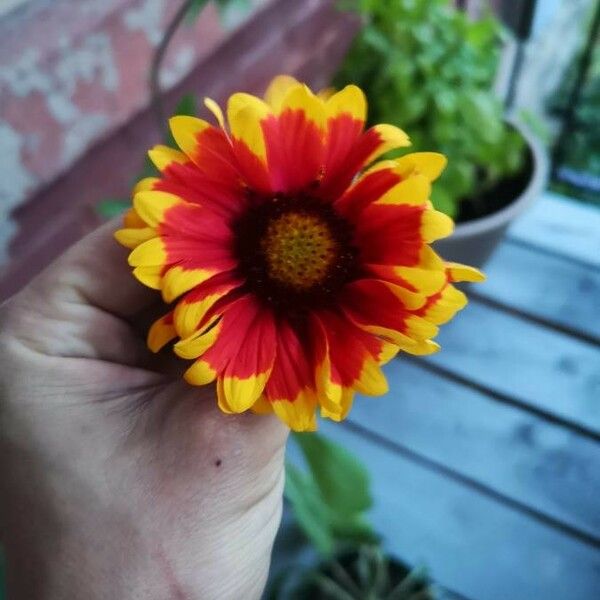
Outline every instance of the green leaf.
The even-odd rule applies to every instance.
[[[329,520],[334,537],[340,542],[354,544],[369,544],[378,543],[380,540],[379,536],[374,532],[372,526],[363,514],[347,515],[341,515],[335,512],[335,510],[328,507],[330,515]]]
[[[458,211],[458,198],[450,193],[450,192],[443,187],[441,183],[438,183],[432,190],[431,200],[436,210],[443,212],[452,218],[454,218]]]
[[[334,552],[334,540],[329,521],[327,508],[323,503],[318,489],[310,475],[304,474],[296,467],[288,462],[286,468],[285,497],[291,503],[298,524],[314,546],[322,555],[329,556]]]
[[[107,219],[113,218],[122,214],[130,207],[130,203],[124,200],[116,199],[108,199],[102,201],[97,205],[96,209],[99,215]]]
[[[368,471],[358,460],[342,446],[317,433],[303,433],[294,435],[295,440],[301,449],[313,475],[315,481],[325,502],[339,515],[350,515],[365,511],[371,507],[370,482]]]
[[[194,0],[191,5],[186,16],[186,21],[187,19],[188,24],[193,24],[206,4],[208,0]]]

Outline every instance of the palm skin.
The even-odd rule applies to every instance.
[[[212,388],[191,388],[180,379],[184,367],[166,353],[153,358],[145,347],[142,333],[159,295],[134,281],[126,264],[126,252],[111,239],[115,224],[109,224],[81,241],[27,287],[0,308],[0,537],[6,548],[10,599],[60,599],[246,599],[259,598],[267,575],[273,540],[280,520],[284,448],[288,430],[274,418],[253,415],[225,416],[218,411]]]

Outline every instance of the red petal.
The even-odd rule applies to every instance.
[[[206,173],[191,162],[184,164],[173,163],[163,171],[163,178],[156,183],[153,189],[172,193],[192,203],[199,204],[223,216],[239,213],[246,204],[246,198],[244,190],[240,183],[240,178],[237,174],[230,179],[224,179],[217,170],[210,174]]]
[[[158,230],[167,254],[167,264],[172,265],[178,265],[186,269],[213,269],[217,271],[227,271],[233,269],[237,263],[232,252],[232,245],[233,235],[224,219],[194,204],[186,203],[171,207],[165,212],[164,220],[159,226]]]
[[[288,324],[280,321],[277,326],[277,354],[270,377],[265,388],[265,393],[269,401],[283,400],[292,401],[298,397],[300,393],[307,389],[314,389],[314,369],[308,361],[312,354],[308,340],[300,340],[297,332]]]
[[[342,294],[341,303],[343,310],[353,321],[362,326],[374,326],[401,332],[406,330],[405,322],[411,313],[405,309],[401,301],[383,282],[372,279],[363,279],[352,282],[345,287]]]
[[[324,177],[319,192],[319,196],[333,200],[339,197],[347,188],[368,159],[380,144],[380,135],[372,129],[361,134],[364,122],[352,118],[349,114],[345,113],[328,122],[329,131],[327,146]]]
[[[269,193],[273,191],[271,185],[268,171],[264,162],[241,140],[237,139],[232,139],[232,145],[238,170],[245,183],[254,191],[262,193]]]
[[[267,156],[273,189],[286,193],[292,193],[299,190],[316,181],[323,166],[324,149],[322,135],[316,123],[308,118],[304,111],[287,109],[279,117],[271,116],[262,122],[262,126],[267,150]]]
[[[203,130],[196,135],[197,146],[196,150],[191,157],[194,162],[202,173],[220,181],[225,184],[232,181],[236,181],[239,176],[235,155],[230,142],[224,131],[218,128],[210,126]]]
[[[356,223],[356,242],[361,251],[362,260],[367,263],[388,264],[407,266],[413,266],[419,263],[420,252],[424,242],[421,236],[421,224],[424,207],[403,205],[375,205],[368,206],[361,214],[360,218]]]
[[[402,180],[401,176],[390,169],[383,169],[366,174],[358,180],[356,184],[349,188],[339,200],[335,204],[336,208],[345,216],[350,219],[356,219],[365,208],[377,200]]]
[[[360,329],[346,317],[331,311],[320,311],[317,315],[323,326],[327,339],[331,364],[331,381],[345,387],[352,387],[360,377],[365,361],[374,360],[379,356],[383,346],[383,342],[379,340],[373,335]]]
[[[217,340],[214,344],[202,357],[215,371],[223,376],[245,379],[254,375],[267,372],[272,368],[276,352],[276,332],[274,320],[271,312],[260,306],[254,297],[248,295],[239,299],[228,307],[223,315],[221,322],[221,331]]]

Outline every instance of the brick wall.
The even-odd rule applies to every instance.
[[[222,101],[230,92],[238,90],[261,92],[273,75],[284,72],[295,74],[316,87],[325,86],[341,60],[358,26],[356,19],[339,13],[334,6],[334,0],[274,0],[238,29],[222,39],[207,56],[197,62],[192,72],[166,96],[167,107],[172,107],[187,90]],[[12,213],[16,231],[9,248],[11,260],[0,272],[0,298],[10,296],[61,251],[98,223],[95,207],[102,198],[128,196],[133,177],[138,171],[146,149],[160,139],[152,112],[146,108],[101,143],[95,145],[62,176],[37,193]]]

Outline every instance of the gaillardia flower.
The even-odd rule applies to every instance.
[[[263,100],[245,93],[232,94],[227,103],[227,125],[220,109],[211,99],[204,102],[217,119],[218,127],[198,118],[177,115],[170,120],[171,130],[180,150],[158,145],[148,153],[162,177],[144,179],[135,188],[132,210],[125,216],[125,227],[115,234],[120,243],[133,249],[128,259],[134,274],[143,284],[159,290],[173,309],[150,328],[148,343],[153,352],[178,337],[173,349],[181,358],[193,360],[184,377],[193,386],[216,382],[218,404],[224,412],[274,413],[294,430],[315,430],[317,406],[321,416],[341,421],[349,412],[355,392],[376,396],[388,390],[381,367],[400,350],[419,355],[435,352],[437,329],[467,303],[464,295],[451,282],[482,280],[477,269],[444,262],[428,244],[452,232],[451,218],[433,209],[429,199],[431,183],[445,167],[446,159],[437,153],[415,153],[374,163],[383,152],[410,145],[406,133],[391,125],[377,125],[365,130],[366,101],[361,89],[351,85],[324,99],[291,77],[279,76],[271,83]]]

